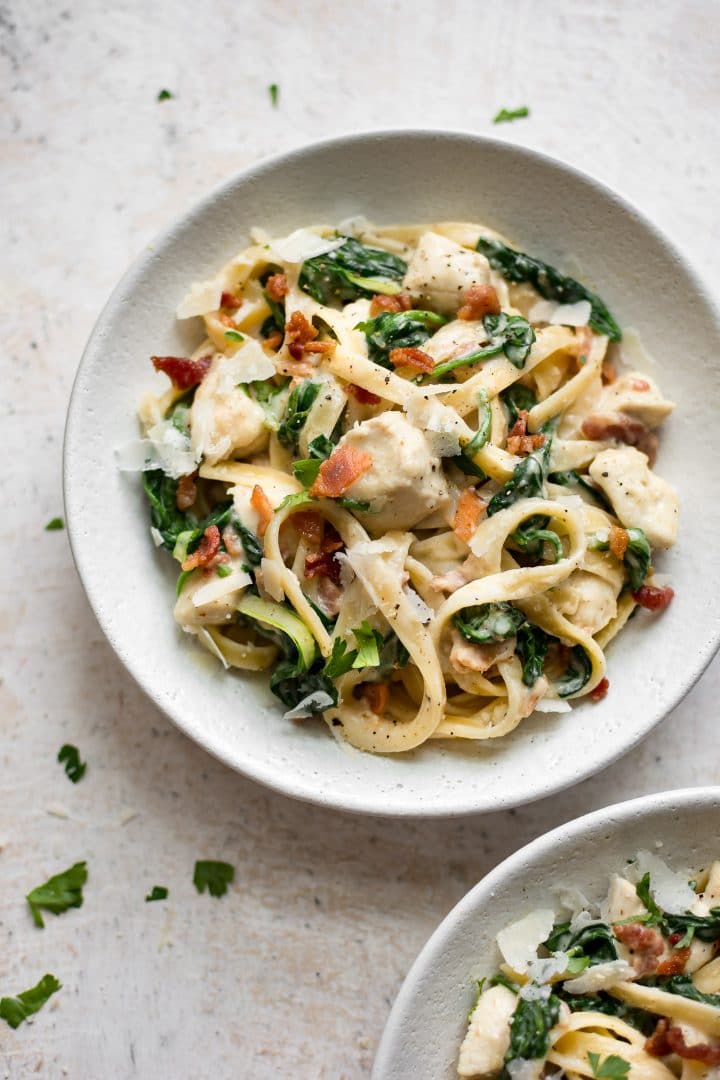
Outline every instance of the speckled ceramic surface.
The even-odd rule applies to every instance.
[[[714,419],[720,400],[720,371],[714,361],[720,339],[718,316],[691,269],[656,230],[617,196],[572,168],[506,143],[462,134],[407,132],[351,136],[319,144],[258,165],[216,190],[145,251],[114,292],[89,341],[74,388],[66,432],[65,493],[70,536],[78,569],[100,624],[122,661],[154,701],[192,738],[234,768],[289,795],[348,810],[392,814],[442,815],[508,807],[548,794],[600,769],[634,744],[678,702],[713,656],[720,634],[720,610],[707,604],[703,583],[720,578],[720,549],[704,542],[720,507],[720,474],[704,469],[705,451],[696,434]],[[171,616],[174,576],[169,561],[153,549],[139,481],[117,471],[114,451],[137,434],[135,411],[142,392],[154,385],[148,359],[150,353],[178,353],[200,339],[198,327],[174,322],[174,309],[191,281],[206,277],[247,242],[249,226],[259,223],[277,235],[307,222],[334,222],[357,212],[382,222],[461,218],[487,221],[523,247],[559,264],[580,261],[585,281],[599,289],[623,325],[637,328],[655,359],[662,388],[680,406],[664,429],[657,470],[681,490],[681,532],[677,548],[658,562],[678,592],[670,612],[656,622],[639,615],[608,651],[611,692],[602,703],[582,705],[564,716],[532,718],[506,740],[451,749],[432,745],[404,757],[372,757],[339,747],[321,723],[286,723],[262,680],[225,672],[178,631]],[[703,578],[696,571],[699,551],[703,551]]]
[[[380,1044],[372,1075],[374,1080],[451,1080],[456,1074],[457,1053],[467,1027],[467,1013],[474,999],[473,979],[494,973],[499,958],[494,937],[504,926],[537,907],[554,906],[553,887],[559,885],[575,886],[592,900],[605,896],[609,874],[622,871],[625,861],[640,849],[650,849],[677,869],[702,866],[719,855],[717,839],[720,828],[720,786],[654,794],[599,810],[543,835],[505,860],[469,892],[441,923],[416,960],[397,997]]]

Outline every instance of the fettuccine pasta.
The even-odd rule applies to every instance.
[[[558,918],[554,906],[535,910],[497,934],[497,942],[503,961],[493,978],[480,980],[459,1057],[458,1074],[462,1077],[509,1077],[516,1080],[556,1076],[641,1080],[706,1080],[717,1075],[720,1064],[720,958],[715,958],[720,946],[720,861],[690,874],[674,872],[654,854],[642,850],[631,860],[623,876],[614,875],[605,901],[597,907],[576,890],[558,890],[564,913]]]
[[[170,389],[141,403],[143,438],[120,452],[121,468],[143,470],[154,539],[180,562],[175,619],[227,667],[266,671],[290,719],[320,714],[338,736],[364,751],[388,753],[410,750],[432,739],[485,740],[505,736],[536,710],[564,712],[576,698],[605,696],[608,686],[605,649],[639,604],[656,612],[668,606],[673,590],[653,582],[652,551],[675,543],[679,502],[673,489],[652,471],[659,425],[672,409],[649,374],[624,369],[621,329],[598,295],[539,260],[515,250],[489,228],[467,223],[378,228],[358,218],[335,229],[315,226],[276,240],[255,229],[252,244],[209,281],[195,284],[178,308],[178,318],[202,318],[204,339],[191,356],[153,356],[153,366],[171,379]]]

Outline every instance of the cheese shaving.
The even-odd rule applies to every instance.
[[[553,927],[555,917],[553,909],[536,909],[521,919],[509,925],[497,934],[497,944],[505,960],[515,972],[525,973],[530,962],[536,958],[537,949],[549,936]]]

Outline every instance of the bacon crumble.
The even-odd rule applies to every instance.
[[[336,585],[340,585],[341,566],[340,562],[336,559],[334,553],[320,551],[320,552],[308,554],[305,559],[304,572],[304,576],[309,579],[315,577],[327,577]]]
[[[461,541],[467,544],[475,531],[482,513],[487,508],[487,503],[478,496],[474,488],[467,488],[463,492],[459,500],[453,522],[453,528],[455,533]]]
[[[356,384],[351,383],[346,385],[345,390],[361,404],[367,404],[372,405],[377,404],[381,401],[381,397],[370,391]]]
[[[256,484],[253,489],[250,501],[251,505],[258,515],[259,520],[258,527],[258,536],[263,537],[273,517],[273,508],[268,498],[263,489],[260,485]]]
[[[632,955],[631,963],[639,975],[649,974],[655,971],[657,961],[664,951],[664,941],[659,931],[650,927],[646,927],[639,923],[629,923],[627,924],[614,924],[613,929],[614,936],[628,947]]]
[[[607,678],[603,678],[594,689],[590,692],[589,696],[594,702],[598,702],[606,697],[609,689],[609,681]]]
[[[685,967],[690,955],[690,947],[685,947],[680,949],[675,949],[669,957],[660,961],[655,970],[655,974],[661,976],[673,976],[681,974],[685,971]]]
[[[617,414],[612,416],[592,415],[587,417],[582,423],[582,432],[585,437],[592,440],[616,439],[628,445],[634,446],[639,450],[647,455],[651,466],[655,463],[659,441],[657,435],[649,429],[646,425],[636,418],[622,414]]]
[[[609,548],[613,555],[620,561],[624,559],[629,543],[629,535],[626,529],[616,526],[611,526],[608,539],[609,543]]]
[[[467,321],[478,320],[489,314],[499,314],[502,310],[496,290],[491,284],[477,284],[469,287],[466,291],[463,304],[459,308],[457,315],[459,319]]]
[[[195,360],[190,358],[169,356],[152,356],[151,359],[155,370],[164,372],[169,377],[176,388],[180,390],[186,390],[200,384],[212,364],[212,356],[201,357]]]
[[[506,445],[507,451],[512,454],[528,454],[543,446],[545,442],[545,435],[541,433],[532,435],[527,434],[527,428],[528,410],[521,410],[512,429],[508,435]]]
[[[273,300],[277,302],[281,301],[287,294],[289,290],[289,285],[287,275],[282,273],[270,275],[267,280],[265,285],[265,289],[269,297]]]
[[[362,696],[367,702],[370,709],[373,714],[380,716],[384,715],[387,708],[389,697],[389,686],[385,683],[366,683],[362,685],[361,692]]]
[[[178,482],[176,493],[176,505],[179,510],[183,511],[187,510],[194,504],[197,494],[197,487],[195,481],[197,473],[193,473],[181,477]]]
[[[673,1052],[683,1059],[695,1061],[710,1065],[720,1064],[720,1046],[707,1043],[687,1044],[681,1027],[672,1025],[670,1019],[663,1018],[658,1021],[654,1031],[645,1042],[644,1047],[647,1053],[655,1057],[665,1057]]]
[[[425,373],[429,373],[433,371],[435,366],[435,362],[433,358],[422,350],[415,347],[403,347],[392,349],[389,354],[389,360],[394,367],[410,367]]]
[[[181,563],[182,571],[189,571],[208,564],[215,558],[219,551],[220,545],[220,532],[218,526],[213,524],[206,528],[198,548]]]
[[[336,448],[328,459],[322,462],[316,479],[308,493],[314,497],[339,498],[366,472],[372,467],[373,459],[370,453],[359,450],[348,443]]]
[[[221,295],[220,307],[229,311],[237,310],[242,305],[242,300],[230,292],[224,290]]]
[[[402,311],[406,311],[412,309],[412,302],[410,298],[407,294],[401,293],[395,296],[379,295],[373,296],[370,305],[370,316],[375,317],[383,313],[398,313]]]
[[[668,607],[675,595],[674,591],[670,586],[663,587],[659,587],[644,585],[639,589],[632,593],[633,598],[639,605],[648,610],[654,612],[662,612]]]

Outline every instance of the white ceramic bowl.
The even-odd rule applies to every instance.
[[[257,165],[210,194],[145,251],[120,282],[101,315],[83,356],[70,403],[65,446],[65,498],[70,537],[79,573],[100,624],[121,660],[149,695],[188,735],[232,767],[288,795],[352,811],[387,814],[448,815],[513,806],[551,793],[597,771],[634,745],[682,698],[709,662],[720,641],[720,607],[707,603],[708,584],[720,581],[720,546],[713,542],[720,513],[720,470],[708,467],[707,435],[720,407],[720,320],[695,273],[653,226],[612,192],[568,166],[507,143],[464,134],[429,132],[387,132],[343,137],[299,150]],[[262,679],[225,673],[175,626],[172,617],[174,571],[166,553],[153,550],[140,483],[117,470],[115,450],[137,435],[136,409],[141,393],[154,385],[150,354],[182,354],[200,338],[197,328],[175,322],[174,309],[191,281],[205,279],[248,242],[248,229],[256,223],[279,235],[307,222],[336,222],[358,212],[379,221],[483,220],[511,237],[519,247],[562,265],[575,256],[623,325],[636,327],[656,359],[662,388],[680,407],[664,428],[658,470],[683,492],[680,544],[660,565],[671,574],[677,597],[667,614],[653,622],[641,615],[609,650],[610,693],[602,703],[581,705],[562,717],[535,717],[503,740],[459,747],[427,746],[410,755],[378,758],[346,750],[333,741],[322,722],[286,723]]]
[[[547,833],[508,857],[467,894],[441,923],[414,963],[397,996],[380,1043],[372,1074],[373,1080],[455,1080],[458,1051],[467,1026],[467,1014],[474,998],[473,980],[494,973],[500,958],[495,942],[497,931],[536,908],[555,905],[552,888],[558,884],[576,887],[592,900],[604,898],[610,874],[622,871],[625,861],[641,849],[651,849],[675,869],[700,867],[719,855],[720,815],[720,786],[655,793],[596,811]]]

